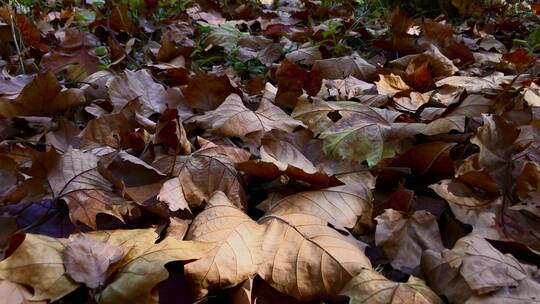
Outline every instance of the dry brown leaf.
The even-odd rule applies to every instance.
[[[518,137],[520,132],[516,127],[505,121],[505,119],[499,116],[484,115],[483,116],[484,125],[479,128],[475,136],[471,139],[471,143],[475,144],[480,147],[479,158],[479,163],[481,167],[487,169],[492,177],[496,182],[500,189],[505,193],[508,188],[508,178],[511,173],[511,159],[513,152],[513,145]]]
[[[210,255],[185,266],[185,273],[195,287],[197,298],[204,296],[208,290],[225,288],[237,285],[256,273],[259,265],[263,259],[261,248],[263,228],[232,203],[223,193],[218,191],[211,196],[205,209],[194,220],[185,239],[206,242],[215,242],[216,246]]]
[[[267,101],[263,99],[255,112],[245,107],[239,95],[231,94],[216,110],[207,112],[203,115],[192,118],[203,127],[210,129],[216,134],[232,137],[239,137],[244,139],[251,138],[259,142],[263,133],[275,129],[291,132],[295,128],[299,126],[304,126],[303,123],[292,118],[279,108]]]
[[[403,93],[405,94],[410,92],[413,89],[407,85],[402,79],[399,75],[390,74],[388,75],[380,75],[380,80],[376,82],[377,89],[379,94],[387,95],[392,97],[397,94]]]
[[[457,242],[452,250],[445,249],[439,253],[437,251],[427,250],[424,254],[422,263],[429,280],[437,280],[438,277],[430,275],[433,269],[440,267],[451,267],[455,269],[459,269],[459,274],[473,292],[479,295],[486,294],[507,287],[515,287],[519,285],[521,281],[528,277],[529,270],[532,266],[521,264],[510,254],[503,254],[493,247],[483,238],[475,235],[462,238]],[[450,294],[459,295],[452,291],[453,286],[448,285],[446,286],[440,286],[442,293],[446,289],[450,290]]]
[[[32,297],[31,291],[27,288],[20,284],[13,283],[9,281],[5,280],[0,280],[0,294],[3,296],[0,299],[0,304],[46,304],[48,301],[38,301],[28,300]]]
[[[352,76],[360,80],[369,81],[376,77],[376,67],[356,54],[350,56],[325,59],[316,61],[314,67],[320,71],[322,78],[329,79],[343,79]]]
[[[161,102],[162,98],[165,93],[165,88],[160,84],[154,81],[151,74],[146,70],[141,70],[135,71],[125,70],[124,73],[116,77],[109,82],[108,88],[111,101],[115,108],[115,111],[118,112],[134,99],[138,99],[142,105],[141,114],[147,117],[155,113],[161,113],[166,107],[165,103]]]
[[[177,210],[185,207],[186,204],[195,209],[202,207],[202,203],[207,200],[214,191],[223,191],[236,206],[243,209],[246,205],[246,199],[241,176],[234,166],[235,162],[246,161],[251,156],[248,152],[239,148],[216,145],[209,141],[199,138],[200,149],[187,156],[171,157],[163,158],[156,161],[154,165],[163,172],[169,172],[178,177],[168,181],[164,184],[159,195],[162,200],[168,204],[171,210]]]
[[[82,234],[71,241],[62,252],[62,257],[66,274],[76,282],[85,284],[88,288],[96,288],[104,286],[107,276],[107,271],[111,265],[121,260],[124,253],[121,247],[101,242],[96,241],[86,235]]]
[[[188,104],[194,108],[209,111],[214,110],[220,106],[228,96],[234,93],[239,94],[239,90],[231,85],[231,82],[226,75],[219,76],[214,74],[198,74],[190,80],[188,86],[182,89],[182,91]]]
[[[300,216],[304,214],[322,219],[339,229],[349,228],[353,228],[358,221],[368,226],[371,224],[372,204],[372,197],[368,182],[361,184],[356,184],[352,186],[347,185],[306,192],[297,193],[278,200],[267,200],[257,207],[274,216],[286,216],[293,215]]]
[[[426,211],[417,211],[410,215],[391,209],[386,209],[384,213],[376,218],[377,223],[375,235],[375,243],[382,248],[386,256],[394,268],[407,272],[411,272],[420,265],[422,252],[428,249],[440,251],[444,248],[441,239],[435,216]]]
[[[402,303],[425,304],[442,304],[443,302],[432,290],[427,287],[423,281],[411,276],[407,282],[402,283],[394,282],[385,278],[384,276],[372,269],[363,269],[360,273],[350,280],[339,294],[350,298],[350,303],[375,304]]]
[[[351,237],[347,237],[327,226],[327,221],[305,214],[299,215],[274,216],[268,215],[259,222],[266,228],[263,238],[263,250],[265,259],[258,271],[259,275],[274,288],[281,292],[299,299],[308,300],[333,297],[345,286],[345,284],[364,268],[371,268],[371,264],[363,252],[364,244]]]
[[[0,117],[31,116],[49,116],[66,110],[72,107],[83,105],[86,101],[82,90],[73,88],[69,89],[62,89],[54,74],[50,72],[38,74],[38,75],[24,87],[16,99],[10,100],[4,100],[0,99]]]
[[[98,171],[98,158],[93,154],[74,149],[70,149],[62,155],[50,153],[43,159],[36,158],[33,163],[34,170],[41,170],[45,169],[46,178],[46,182],[53,197],[65,200],[70,210],[70,217],[74,223],[79,221],[93,228],[96,228],[96,216],[100,213],[105,213],[122,220],[122,214],[127,213],[128,203],[124,199],[114,194],[110,184]]]

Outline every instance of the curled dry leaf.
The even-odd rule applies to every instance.
[[[376,84],[379,94],[383,94],[391,96],[401,93],[408,93],[413,89],[407,85],[402,79],[399,75],[390,74],[388,75],[380,75],[380,79]]]
[[[96,241],[89,237],[83,234],[78,236],[66,246],[62,253],[62,257],[66,274],[76,282],[85,284],[88,288],[97,288],[104,285],[110,265],[120,261],[124,253],[121,247],[101,242]]]
[[[444,302],[421,280],[411,276],[407,282],[402,283],[394,282],[385,278],[384,276],[372,269],[363,269],[360,273],[350,280],[339,294],[350,298],[350,303],[360,303],[364,304],[371,303],[377,304],[398,303],[429,304],[441,304]]]
[[[0,280],[0,293],[4,296],[0,299],[0,303],[5,304],[46,304],[48,301],[36,301],[30,300],[32,295],[30,291],[24,285],[18,284],[5,280]]]
[[[408,272],[413,270],[420,265],[422,252],[428,249],[439,251],[443,249],[443,245],[441,239],[435,216],[426,211],[417,211],[410,215],[406,215],[398,211],[391,209],[386,209],[384,213],[376,218],[377,223],[375,235],[375,239],[376,245],[381,247],[393,267],[402,271]]]
[[[208,112],[192,119],[203,127],[210,129],[216,134],[232,137],[236,136],[245,139],[253,139],[259,142],[263,133],[275,129],[277,129],[289,132],[299,126],[303,126],[303,123],[292,118],[279,108],[267,101],[263,99],[256,111],[252,111],[245,107],[239,95],[231,94],[226,99],[216,110]]]
[[[283,174],[294,180],[301,180],[315,185],[326,186],[341,184],[336,178],[328,175],[325,171],[315,168],[314,164],[308,159],[291,143],[276,139],[266,138],[262,140],[262,145],[260,149],[260,153],[261,159],[238,163],[234,166],[239,170],[249,174],[266,178],[274,179]]]
[[[230,287],[238,284],[255,274],[263,258],[261,248],[263,228],[232,203],[223,193],[218,191],[211,196],[205,209],[194,220],[185,239],[206,242],[215,242],[216,246],[210,255],[185,266],[185,274],[195,286],[197,298],[204,296],[208,289],[217,289]]]

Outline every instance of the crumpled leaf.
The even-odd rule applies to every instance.
[[[193,118],[193,121],[198,122],[203,128],[211,129],[213,133],[224,136],[245,138],[252,138],[258,142],[262,136],[262,133],[275,129],[291,132],[295,128],[299,126],[303,126],[303,123],[290,117],[278,107],[263,99],[255,112],[245,107],[239,95],[231,93],[217,109],[208,112],[203,115]]]
[[[46,301],[33,301],[28,299],[33,295],[27,288],[20,284],[13,283],[9,281],[5,280],[0,280],[0,294],[4,295],[0,302],[0,303],[11,304],[46,304]]]
[[[363,269],[360,273],[350,280],[339,294],[350,298],[350,303],[372,303],[376,304],[399,303],[430,304],[443,304],[442,300],[421,280],[411,276],[407,282],[402,283],[394,282],[385,278],[384,276],[372,269]]]
[[[217,289],[230,287],[239,284],[255,273],[263,259],[261,246],[264,229],[238,208],[226,197],[224,193],[218,191],[211,196],[205,209],[194,220],[185,239],[206,242],[215,242],[216,246],[210,255],[189,264],[185,266],[185,273],[195,287],[198,298],[205,295],[208,289]]]
[[[362,58],[358,54],[354,54],[351,56],[339,57],[320,60],[315,61],[314,68],[320,71],[322,79],[343,79],[352,76],[360,80],[369,81],[373,79],[376,75],[376,67]]]
[[[376,245],[382,248],[386,256],[394,268],[407,272],[412,270],[420,265],[422,252],[428,249],[439,251],[444,248],[441,239],[435,216],[426,211],[417,211],[410,215],[407,215],[392,209],[386,209],[384,213],[376,218],[377,223],[375,235],[375,239]]]
[[[121,247],[112,245],[107,243],[98,242],[83,234],[78,236],[66,246],[62,253],[62,257],[66,274],[76,282],[85,284],[88,288],[97,288],[104,285],[106,279],[107,271],[111,265],[122,259],[124,253]]]
[[[401,78],[399,75],[389,74],[391,75],[380,75],[380,81],[376,82],[377,88],[379,94],[383,94],[391,96],[401,93],[408,93],[413,89],[407,85]]]

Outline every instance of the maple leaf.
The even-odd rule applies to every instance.
[[[145,117],[155,113],[160,113],[167,107],[162,101],[162,97],[165,93],[165,89],[161,84],[154,82],[154,81],[150,73],[146,70],[139,70],[134,72],[126,69],[123,74],[113,79],[108,85],[111,101],[117,111],[118,111],[131,101],[135,99],[139,100],[142,106],[142,110],[141,112]]]
[[[299,126],[303,126],[303,122],[293,119],[280,109],[266,100],[262,100],[257,110],[253,111],[245,107],[240,96],[231,93],[217,109],[208,112],[203,115],[195,117],[192,120],[204,127],[210,129],[216,134],[232,137],[236,136],[245,139],[252,139],[259,142],[263,133],[275,129],[291,132],[295,128]]]
[[[386,209],[384,213],[376,218],[377,223],[375,235],[375,239],[376,245],[381,247],[389,259],[392,266],[403,271],[409,271],[420,265],[421,255],[423,251],[429,249],[442,251],[443,247],[435,216],[426,211],[417,211],[410,215],[407,215],[392,209]]]
[[[441,299],[427,287],[423,281],[411,276],[407,282],[401,283],[394,282],[385,278],[384,276],[372,269],[363,269],[360,273],[350,280],[339,294],[349,297],[351,303],[377,303],[375,304],[392,303],[402,301],[406,301],[409,303],[436,304],[443,303]]]
[[[397,140],[408,137],[421,132],[425,126],[420,124],[416,125],[412,124],[406,125],[392,122],[401,114],[397,112],[375,108],[352,102],[337,102],[329,103],[315,99],[314,103],[304,102],[299,102],[292,114],[293,117],[302,121],[316,134],[323,138],[326,144],[325,148],[328,154],[336,154],[345,159],[353,159],[359,162],[366,160],[371,167],[384,158],[393,155],[401,148],[397,142],[392,140],[393,133],[397,135]],[[339,118],[335,123],[329,116],[333,113],[339,113]]]
[[[114,193],[109,182],[98,172],[98,159],[94,154],[86,153],[76,149],[70,149],[60,156],[54,150],[46,153],[37,154],[33,157],[32,168],[33,176],[39,181],[45,184],[45,187],[54,199],[62,199],[66,202],[70,210],[70,216],[73,222],[79,221],[91,227],[96,228],[96,216],[100,213],[105,213],[118,218],[122,221],[122,214],[126,213],[129,203]]]
[[[99,58],[92,54],[91,50],[97,46],[98,42],[97,38],[90,33],[84,32],[80,32],[74,29],[68,29],[66,31],[64,40],[55,48],[43,56],[43,57],[40,63],[43,69],[58,73],[66,68],[69,72],[68,74],[71,79],[83,79],[97,71]]]
[[[205,294],[207,289],[226,288],[239,284],[255,273],[263,259],[261,244],[264,229],[239,209],[221,192],[215,192],[210,198],[204,210],[194,220],[187,234],[185,239],[207,242],[213,242],[218,243],[210,255],[185,266],[186,275],[194,284],[199,297]],[[235,263],[230,263],[232,258]]]
[[[85,234],[85,236],[78,234],[71,235],[69,239],[27,234],[21,245],[17,247],[11,256],[0,263],[0,277],[12,282],[31,286],[34,292],[30,300],[53,300],[58,299],[77,288],[79,284],[70,278],[73,273],[71,254],[75,248],[97,248],[97,243],[108,244],[103,246],[122,248],[123,254],[113,268],[109,266],[111,273],[107,273],[107,285],[96,294],[96,299],[100,299],[105,303],[115,303],[127,301],[135,303],[157,303],[157,297],[151,293],[152,288],[161,281],[167,278],[168,274],[164,266],[167,262],[183,260],[193,260],[206,256],[213,248],[215,244],[187,241],[180,241],[170,238],[166,238],[156,245],[157,235],[152,229],[137,229],[133,230],[99,231]],[[78,257],[77,264],[85,270],[77,272],[81,275],[91,276],[100,270],[92,268],[92,261],[103,259],[102,253],[90,251],[90,259],[82,260]],[[81,244],[81,237],[88,239]],[[66,273],[64,263],[68,264]]]
[[[239,148],[217,145],[209,141],[199,138],[200,149],[187,156],[169,157],[159,159],[153,164],[164,172],[170,172],[176,177],[165,182],[159,193],[158,198],[166,202],[173,211],[186,208],[186,205],[196,209],[201,206],[203,202],[208,200],[211,194],[215,191],[223,191],[228,197],[237,207],[244,208],[246,203],[245,192],[241,176],[234,166],[234,162],[240,162],[249,159],[249,153]]]

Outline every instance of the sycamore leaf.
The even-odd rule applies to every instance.
[[[376,218],[377,223],[375,235],[375,239],[376,245],[381,247],[394,268],[404,271],[411,271],[420,265],[422,252],[427,249],[437,250],[442,251],[443,247],[435,216],[426,211],[419,211],[415,212],[411,215],[406,215],[398,211],[391,209],[386,209],[384,213]]]
[[[62,155],[54,153],[48,153],[45,159],[36,159],[33,164],[36,170],[46,170],[46,182],[53,197],[65,200],[70,210],[70,216],[73,222],[79,221],[91,227],[96,228],[96,216],[100,213],[105,213],[116,217],[122,220],[122,215],[127,211],[128,203],[122,198],[113,193],[112,186],[97,170],[98,159],[94,154],[88,153],[75,149],[70,149]]]
[[[117,112],[131,101],[138,98],[142,105],[141,113],[147,117],[155,113],[160,113],[166,108],[166,104],[164,103],[162,98],[165,93],[165,88],[160,84],[154,81],[150,73],[146,70],[141,70],[135,71],[125,70],[123,74],[114,78],[108,85],[110,98]]]
[[[480,166],[489,170],[490,175],[497,183],[501,190],[507,189],[510,185],[507,185],[508,181],[508,177],[511,172],[511,159],[513,152],[513,144],[519,136],[520,131],[512,125],[506,122],[504,118],[498,116],[483,115],[484,125],[478,129],[477,134],[470,141],[480,147],[479,158],[479,162]]]
[[[31,286],[34,292],[30,300],[56,300],[61,298],[77,288],[78,284],[67,276],[65,274],[62,257],[62,251],[68,243],[68,239],[56,239],[42,235],[26,234],[23,242],[13,253],[10,257],[0,262],[0,278],[8,280],[15,283]]]
[[[49,116],[66,110],[72,107],[83,105],[86,101],[82,90],[73,88],[62,90],[60,84],[52,72],[38,74],[38,75],[28,83],[24,87],[16,99],[10,100],[4,100],[0,97],[0,117],[31,116]]]
[[[0,299],[0,303],[5,304],[46,304],[46,301],[36,301],[30,300],[32,295],[30,291],[24,285],[18,284],[5,280],[0,280],[0,293],[3,297]]]
[[[214,110],[223,103],[223,102],[230,94],[235,93],[239,94],[240,92],[237,88],[233,87],[227,75],[220,76],[213,74],[197,74],[191,79],[186,87],[182,91],[188,104],[193,108],[205,110]]]
[[[421,280],[411,276],[407,282],[402,283],[394,282],[385,278],[384,276],[372,269],[363,269],[360,273],[350,280],[339,294],[350,298],[350,303],[375,304],[402,303],[425,304],[443,304],[442,300]]]
[[[341,184],[335,177],[328,176],[326,172],[319,169],[291,143],[282,140],[269,138],[263,138],[260,153],[261,159],[238,163],[234,166],[239,170],[252,175],[273,179],[285,174],[293,180],[301,180],[313,184],[323,186],[329,186],[333,184]]]
[[[243,209],[246,203],[245,192],[242,183],[242,179],[239,172],[235,169],[234,164],[236,162],[246,161],[251,156],[248,152],[239,148],[216,145],[209,141],[199,138],[200,149],[187,156],[169,157],[156,160],[154,166],[164,172],[170,172],[177,177],[166,182],[163,186],[159,194],[159,198],[168,204],[170,209],[174,211],[179,209],[183,209],[188,205],[192,208],[197,208],[201,207],[202,203],[207,200],[214,191],[223,191],[234,204],[234,205]]]
[[[194,285],[199,298],[207,293],[207,289],[227,288],[239,284],[255,273],[263,258],[261,250],[262,234],[265,230],[238,208],[221,192],[215,192],[210,198],[206,207],[194,220],[185,239],[207,242],[213,242],[217,245],[210,255],[185,266],[186,275]]]
[[[210,129],[216,134],[224,136],[246,138],[252,137],[259,141],[263,133],[270,130],[277,129],[289,132],[299,126],[303,126],[302,122],[293,119],[279,108],[267,101],[263,99],[255,112],[245,107],[240,96],[231,93],[217,109],[206,113],[193,119],[203,127]]]
[[[519,285],[521,280],[527,279],[530,266],[521,264],[510,254],[503,254],[492,246],[483,238],[475,235],[462,238],[457,242],[452,250],[445,249],[441,251],[428,250],[423,254],[422,263],[424,271],[427,275],[429,281],[435,282],[440,279],[438,275],[446,275],[436,270],[442,267],[459,270],[460,279],[464,280],[470,289],[476,294],[481,295],[507,287],[514,287]],[[455,287],[451,285],[442,285],[436,284],[438,291],[453,297],[463,297],[458,292],[451,290]],[[454,279],[457,280],[457,273],[453,273]]]
[[[316,217],[304,214],[300,215],[272,216],[271,213],[259,221],[266,229],[263,238],[263,251],[265,259],[258,271],[259,275],[274,288],[281,292],[301,300],[309,300],[334,296],[343,288],[348,281],[365,268],[371,268],[371,264],[362,251],[365,245],[353,238],[344,236],[335,230],[327,226],[327,222]]]
[[[119,230],[107,232],[102,231],[94,233],[97,241],[104,242],[124,248],[124,258],[116,264],[117,270],[110,282],[96,297],[102,303],[158,303],[157,294],[152,291],[156,285],[168,277],[168,273],[164,266],[168,262],[184,260],[195,260],[207,256],[214,247],[214,244],[205,242],[181,241],[168,237],[157,243],[158,235],[151,229],[143,230]]]
[[[358,79],[366,81],[372,80],[376,75],[376,67],[356,54],[349,56],[324,59],[315,61],[314,68],[319,70],[322,78],[329,79],[343,79],[352,76]]]
[[[295,215],[300,216],[304,214],[307,215],[317,217],[326,221],[337,228],[352,228],[358,220],[367,225],[371,224],[372,203],[372,195],[367,183],[353,186],[340,186],[313,191],[303,192],[284,197],[276,201],[268,200],[264,201],[259,207],[272,216],[290,216]]]
[[[107,271],[111,265],[121,260],[124,253],[121,247],[96,241],[85,235],[79,235],[71,242],[67,246],[62,252],[62,256],[66,274],[72,279],[79,283],[83,283],[90,288],[97,288],[104,285],[106,279]]]
[[[401,113],[382,109],[375,108],[353,102],[335,102],[331,103],[316,100],[312,103],[300,101],[291,116],[302,121],[315,133],[325,140],[325,149],[328,154],[336,154],[345,159],[352,159],[358,162],[366,160],[370,166],[377,164],[382,159],[393,155],[400,150],[399,139],[407,138],[422,131],[425,125],[420,124],[412,124],[392,123]],[[337,121],[331,118],[337,116]]]

